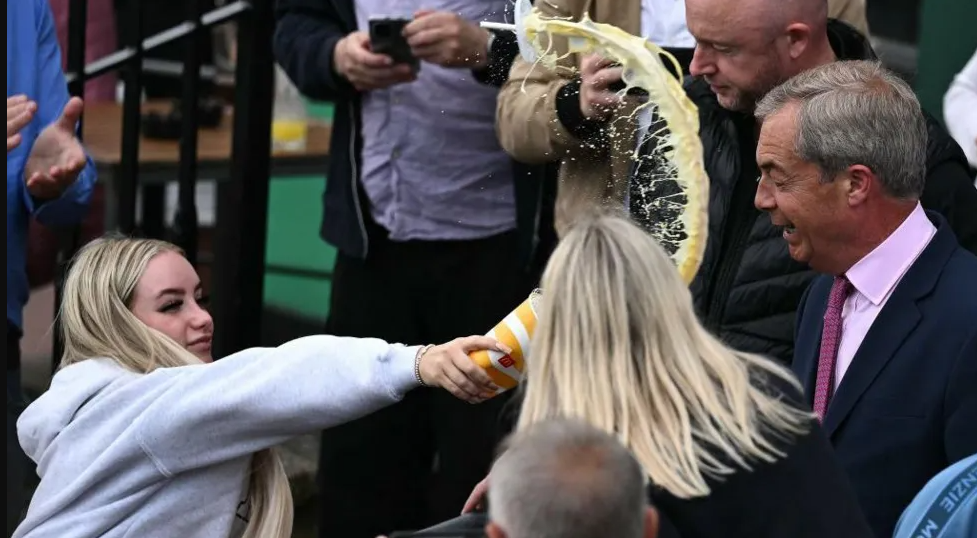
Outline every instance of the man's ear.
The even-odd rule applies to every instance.
[[[492,522],[489,522],[486,526],[485,532],[488,538],[507,538],[506,533],[499,526]]]
[[[868,197],[871,191],[880,188],[878,178],[872,170],[865,166],[858,164],[849,167],[847,171],[846,185],[848,202],[851,206],[863,204]]]
[[[644,538],[656,538],[658,534],[659,522],[659,517],[654,507],[649,506],[646,510],[645,514],[645,518]]]
[[[804,54],[808,49],[810,45],[812,32],[810,26],[800,23],[793,23],[785,30],[788,37],[788,51],[791,58],[795,60]]]

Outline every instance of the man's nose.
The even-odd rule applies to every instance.
[[[758,179],[757,190],[755,196],[754,203],[756,208],[762,211],[772,211],[776,206],[775,200],[770,187],[768,185],[769,181],[764,180],[761,175]]]
[[[694,50],[692,60],[689,67],[690,73],[693,76],[701,76],[714,74],[715,72],[714,66],[709,56],[709,53],[702,47],[697,46]]]

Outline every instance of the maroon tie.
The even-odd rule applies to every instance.
[[[842,333],[842,314],[844,305],[853,288],[852,284],[843,275],[835,278],[829,297],[828,304],[824,317],[824,322],[816,380],[814,400],[814,410],[819,419],[823,422],[833,391],[837,356]]]

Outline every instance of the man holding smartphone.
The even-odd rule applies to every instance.
[[[394,341],[422,343],[457,334],[485,333],[528,296],[535,284],[540,223],[549,224],[538,188],[521,188],[531,183],[499,145],[494,129],[497,88],[479,80],[491,80],[513,56],[494,59],[492,35],[477,25],[481,20],[501,21],[510,0],[280,0],[277,9],[278,27],[274,41],[276,59],[306,97],[336,103],[321,237],[338,248],[327,332],[340,335],[388,338]],[[432,391],[417,391],[397,405],[323,434],[319,471],[319,530],[321,537],[370,538],[399,529],[421,528],[457,515],[472,488],[488,471],[496,444],[504,433],[502,411],[507,398],[503,395],[476,406],[459,404]]]

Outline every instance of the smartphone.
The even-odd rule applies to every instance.
[[[416,72],[419,67],[419,62],[412,52],[402,33],[405,26],[411,21],[411,19],[382,17],[383,18],[370,18],[369,23],[369,33],[371,48],[373,52],[390,56],[398,64],[407,64],[412,66]]]

